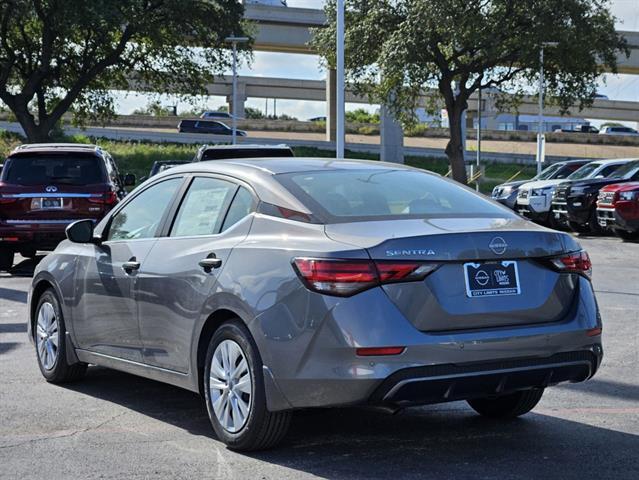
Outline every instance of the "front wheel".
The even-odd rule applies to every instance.
[[[632,232],[624,230],[616,229],[615,228],[615,233],[617,236],[625,241],[635,241],[639,240],[639,230]]]
[[[479,414],[486,417],[503,419],[514,418],[525,414],[531,411],[538,403],[543,395],[544,389],[532,389],[505,395],[468,400],[468,404]]]
[[[12,268],[14,261],[14,251],[5,247],[0,247],[0,271],[8,271]]]
[[[589,233],[590,231],[589,226],[585,225],[571,221],[568,222],[568,223],[570,230],[576,233],[580,233],[582,234]]]
[[[205,396],[208,413],[213,427],[219,439],[232,449],[240,451],[260,450],[273,447],[283,439],[290,424],[291,412],[271,412],[267,410],[261,357],[249,332],[238,319],[224,324],[216,331],[211,340],[207,351],[204,382]]]
[[[62,383],[74,381],[83,377],[87,368],[87,364],[83,363],[68,364],[66,355],[65,328],[64,320],[58,299],[53,289],[48,289],[43,293],[38,302],[34,329],[34,333],[38,363],[42,374],[49,383]]]

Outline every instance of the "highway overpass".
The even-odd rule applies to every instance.
[[[327,21],[323,10],[303,8],[286,8],[261,5],[245,5],[245,18],[254,22],[257,26],[254,49],[260,51],[268,51],[292,53],[312,54],[316,53],[308,45],[311,38],[310,28],[322,27]],[[639,32],[625,31],[619,31],[627,39],[631,50],[631,56],[627,59],[623,54],[618,57],[619,73],[634,74],[639,74]]]
[[[240,76],[238,80],[238,98],[244,101],[248,98],[271,98],[306,101],[318,101],[325,102],[327,95],[327,86],[325,80],[306,80],[266,77]],[[639,122],[639,102],[617,101],[602,99],[597,99],[592,106],[581,111],[576,107],[571,111],[571,115],[594,119],[634,122]],[[232,93],[232,76],[218,76],[206,88],[209,95],[227,97],[230,101]],[[538,100],[536,96],[525,96],[517,110],[519,114],[536,115],[538,111]],[[368,103],[368,99],[347,88],[345,95],[346,102],[353,103]],[[507,112],[499,112],[484,101],[481,115],[494,115]],[[132,81],[128,84],[130,90],[144,92],[147,88],[143,83]],[[547,106],[544,113],[548,116],[560,116],[559,108]],[[476,111],[477,104],[476,96],[472,96],[469,105],[469,113]],[[429,94],[438,96],[438,91],[423,92],[423,102]],[[238,105],[238,111],[242,113],[243,105]],[[484,92],[484,99],[488,96]]]

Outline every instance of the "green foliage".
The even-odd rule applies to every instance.
[[[245,107],[245,117],[248,119],[261,119],[265,118],[265,117],[264,113],[260,110],[256,108],[249,107]]]
[[[537,80],[541,42],[557,42],[557,46],[546,49],[545,68],[549,100],[566,110],[576,103],[581,107],[592,103],[600,74],[605,70],[616,71],[618,52],[629,52],[625,41],[615,30],[615,21],[604,0],[536,0],[524,1],[502,0],[346,0],[346,56],[347,80],[374,102],[388,103],[405,124],[415,123],[414,110],[425,102],[428,110],[434,110],[438,103],[447,109],[450,125],[450,140],[446,150],[455,179],[466,182],[461,133],[462,113],[467,109],[469,96],[479,89],[498,89],[522,94],[526,86]],[[335,0],[328,0],[325,9],[330,23],[328,28],[315,30],[313,43],[329,65],[335,65]]]
[[[370,113],[363,108],[359,108],[359,109],[348,111],[345,114],[346,121],[350,122],[359,123],[380,124],[380,115],[376,113]]]
[[[224,39],[231,34],[246,34],[242,19],[243,7],[237,0],[19,0],[1,0],[0,8],[0,98],[14,113],[31,141],[48,140],[50,131],[66,112],[73,111],[77,124],[112,116],[114,104],[111,92],[115,89],[127,90],[131,82],[143,85],[146,90],[184,96],[201,94],[211,75],[222,72],[230,65]],[[249,43],[240,48],[251,48]]]
[[[148,115],[152,116],[163,117],[172,116],[174,112],[172,107],[164,107],[159,101],[155,100],[148,103],[146,107],[134,110],[132,115]]]

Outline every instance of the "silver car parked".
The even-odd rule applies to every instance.
[[[525,414],[536,405],[546,387],[562,382],[580,382],[593,376],[602,359],[601,322],[590,280],[591,260],[571,236],[531,224],[497,203],[440,176],[404,166],[375,162],[298,158],[272,158],[193,163],[161,172],[137,188],[99,224],[81,220],[67,228],[67,240],[38,265],[29,296],[29,336],[34,341],[41,372],[50,383],[78,380],[92,363],[176,385],[203,394],[216,435],[234,450],[251,450],[272,447],[284,437],[294,409],[350,405],[375,405],[392,409],[464,399],[483,416],[506,418]]]

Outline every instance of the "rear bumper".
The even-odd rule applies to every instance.
[[[317,330],[310,336],[280,331],[283,312],[279,309],[265,313],[251,324],[253,335],[276,387],[270,389],[278,395],[266,394],[269,410],[352,405],[391,404],[400,405],[437,403],[554,385],[561,382],[578,382],[586,380],[595,374],[603,356],[601,335],[591,330],[602,326],[591,283],[582,277],[574,308],[557,322],[435,332],[420,331],[404,317],[386,297],[378,294],[373,289],[346,300],[336,300],[322,321],[318,320]],[[401,346],[406,348],[400,355],[363,357],[355,354],[356,347]],[[277,338],[261,327],[277,323]]]
[[[39,250],[53,250],[61,241],[65,239],[65,231],[66,227],[78,219],[64,220],[30,221],[31,220],[5,220],[0,223],[0,246],[5,247],[12,248],[17,251],[27,248]]]
[[[544,388],[564,382],[581,382],[593,377],[601,362],[602,356],[602,348],[597,346],[589,350],[559,353],[546,358],[530,358],[503,360],[495,362],[462,364],[458,365],[452,364],[410,368],[398,371],[383,381],[370,397],[370,403],[403,406],[414,404],[425,404],[478,398],[536,388]]]

